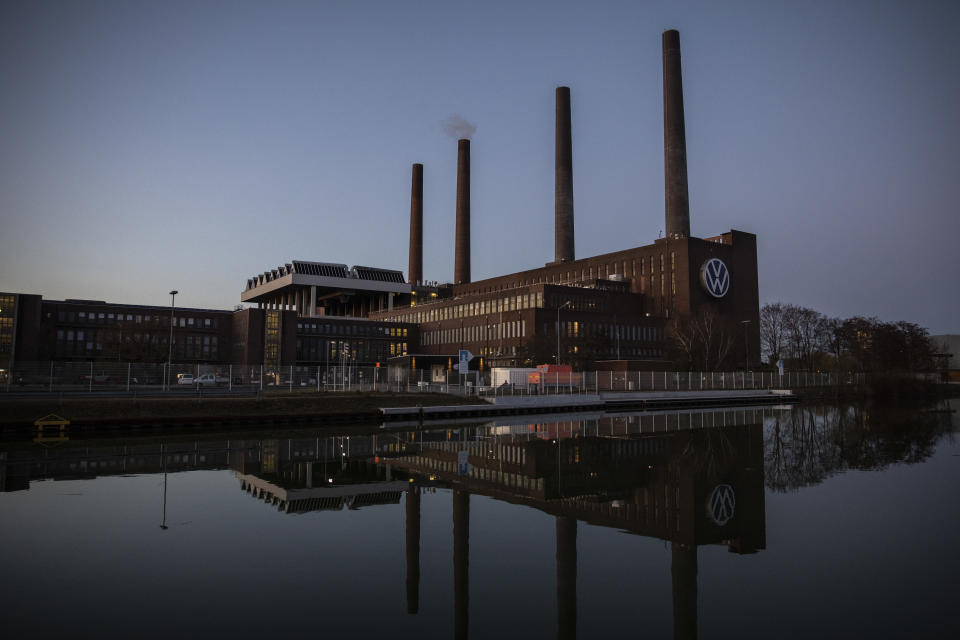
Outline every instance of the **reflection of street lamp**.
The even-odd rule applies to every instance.
[[[173,331],[175,319],[174,315],[175,311],[175,295],[179,292],[176,290],[170,291],[171,299],[171,316],[168,351],[167,377],[167,386],[169,389],[170,369],[172,364]]]
[[[166,513],[167,491],[167,478],[166,457],[163,445],[160,447],[164,473],[163,509],[163,518],[160,527],[163,531],[168,529],[166,523]]]
[[[557,308],[557,319],[556,323],[557,341],[557,349],[556,364],[559,365],[560,363],[560,310],[570,305],[571,301],[568,300]]]
[[[746,370],[750,370],[749,359],[749,351],[748,347],[747,326],[752,321],[748,320],[742,320],[741,323],[744,327],[745,347]]]

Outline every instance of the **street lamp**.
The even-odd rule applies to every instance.
[[[175,309],[175,297],[178,292],[176,289],[169,292],[171,296],[171,316],[168,349],[168,357],[166,381],[169,390],[170,372],[172,364],[173,331],[175,319],[174,315]]]
[[[561,364],[560,363],[560,310],[570,305],[571,301],[568,300],[557,308],[557,319],[556,323],[557,343],[557,353],[556,360],[557,365]]]
[[[742,320],[741,323],[744,327],[745,349],[746,370],[750,370],[749,361],[749,354],[747,326],[752,321],[748,320]]]

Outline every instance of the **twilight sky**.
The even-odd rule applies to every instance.
[[[57,2],[4,0],[0,10],[0,290],[143,304],[169,304],[168,290],[179,289],[178,306],[233,308],[248,277],[296,258],[407,270],[411,163],[424,163],[424,276],[444,282],[452,278],[457,142],[443,131],[443,120],[456,113],[477,126],[472,143],[472,276],[476,280],[543,265],[553,258],[554,88],[568,84],[572,97],[576,255],[583,257],[651,243],[664,228],[661,31],[674,27],[681,33],[692,234],[703,238],[735,228],[758,235],[761,303],[783,300],[842,317],[858,314],[918,322],[935,333],[959,332],[960,231],[960,1],[562,2],[317,0],[312,2]]]

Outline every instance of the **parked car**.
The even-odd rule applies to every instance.
[[[195,382],[194,376],[191,374],[178,374],[177,385],[193,385]]]
[[[93,384],[109,384],[113,383],[113,378],[109,375],[101,372],[93,375]],[[89,374],[80,374],[80,383],[85,384],[89,384],[91,378]]]

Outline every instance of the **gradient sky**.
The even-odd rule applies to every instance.
[[[960,333],[958,238],[960,234],[960,1],[626,2],[375,1],[255,2],[5,2],[0,10],[0,290],[143,304],[169,304],[168,290],[178,288],[177,306],[233,308],[248,277],[296,258],[407,270],[411,163],[424,163],[424,276],[441,282],[452,278],[457,148],[441,125],[453,113],[477,125],[472,144],[472,276],[476,280],[543,265],[553,258],[554,88],[566,84],[572,92],[576,255],[583,257],[652,243],[664,227],[661,32],[672,27],[681,31],[692,234],[703,238],[736,228],[758,235],[761,302],[790,301],[835,316],[867,315],[918,322],[935,333]]]

